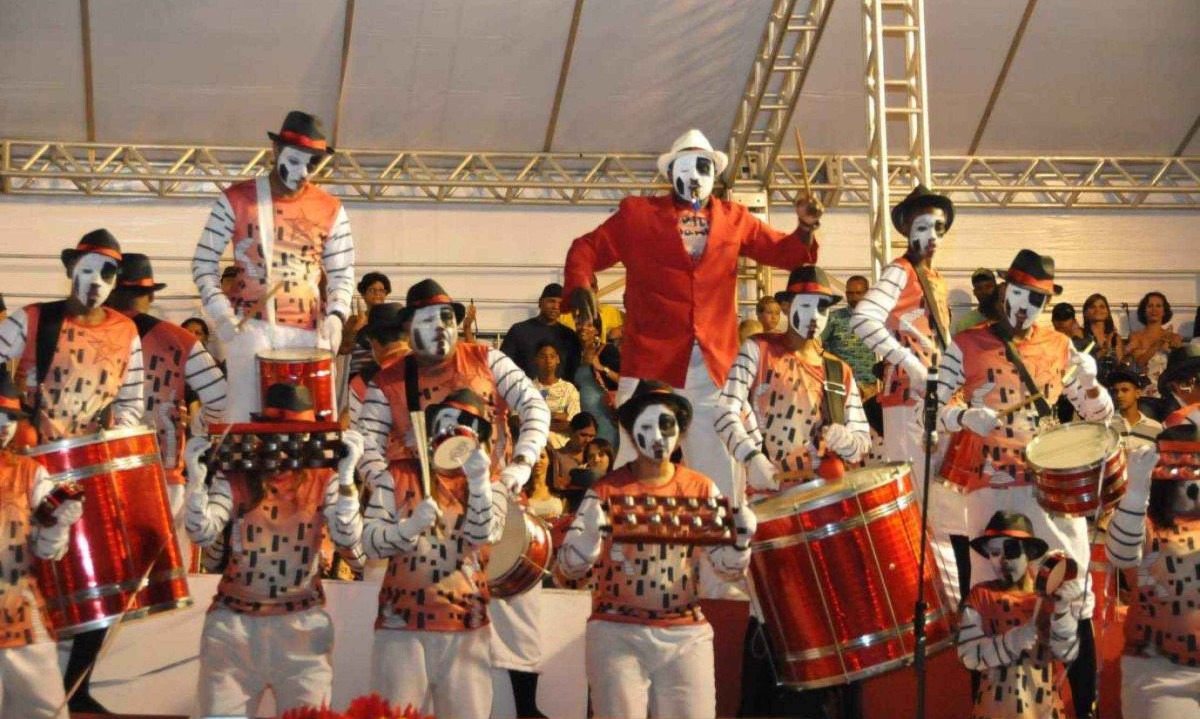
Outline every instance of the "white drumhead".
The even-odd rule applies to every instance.
[[[500,578],[516,564],[525,552],[528,542],[524,508],[517,502],[510,498],[508,504],[505,529],[499,542],[491,546],[486,571],[486,577],[490,581]]]
[[[284,348],[263,350],[257,354],[257,358],[264,361],[281,362],[310,362],[324,360],[332,361],[334,354],[327,350],[311,348]]]
[[[469,456],[478,446],[478,440],[472,436],[462,435],[449,435],[435,441],[435,445],[432,458],[432,463],[436,469],[447,472],[462,469]]]
[[[829,482],[817,479],[792,487],[769,496],[751,501],[750,505],[759,521],[765,521],[816,508],[860,494],[897,480],[910,472],[911,465],[901,462],[891,462],[885,464],[851,471],[839,480]]]
[[[1119,432],[1104,424],[1095,422],[1074,422],[1056,427],[1035,437],[1026,450],[1028,460],[1039,468],[1050,470],[1062,470],[1088,466],[1100,462],[1116,450],[1120,443]]]

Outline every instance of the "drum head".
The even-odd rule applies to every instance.
[[[284,348],[263,350],[256,355],[258,359],[266,361],[290,363],[303,362],[310,362],[333,359],[333,353],[327,350],[311,348]]]
[[[1035,589],[1040,594],[1047,597],[1054,594],[1065,582],[1075,579],[1078,575],[1078,564],[1062,550],[1050,550],[1043,558],[1035,582]]]
[[[1099,422],[1073,422],[1056,427],[1035,437],[1026,448],[1028,462],[1041,470],[1063,470],[1086,467],[1099,463],[1120,447],[1120,435],[1116,430]]]
[[[765,521],[791,515],[799,511],[815,509],[871,490],[909,475],[911,466],[903,462],[892,462],[848,472],[842,479],[830,482],[818,479],[801,484],[763,498],[751,501],[750,506],[759,521]]]
[[[489,583],[504,576],[523,556],[529,542],[525,518],[525,510],[519,503],[510,498],[506,514],[506,522],[503,534],[499,541],[491,547],[485,573]]]
[[[444,472],[456,471],[462,468],[470,455],[479,445],[477,435],[469,429],[464,427],[455,427],[433,439],[432,465],[437,469]]]

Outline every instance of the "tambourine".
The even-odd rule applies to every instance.
[[[1035,591],[1042,597],[1052,597],[1064,583],[1078,578],[1079,570],[1078,563],[1063,550],[1050,550],[1043,557],[1035,577]]]
[[[437,471],[446,472],[451,472],[461,469],[465,464],[469,456],[480,444],[478,436],[473,430],[466,426],[458,425],[443,429],[431,441],[431,451],[432,465]]]
[[[206,454],[205,461],[212,464],[222,472],[272,472],[307,469],[334,468],[346,453],[341,440],[341,426],[335,423],[313,422],[256,422],[227,425],[214,425],[210,427],[213,448]]]
[[[72,481],[63,481],[56,484],[52,490],[42,499],[34,513],[34,518],[41,526],[50,527],[57,524],[57,520],[54,516],[54,512],[65,502],[71,500],[83,500],[85,492],[84,487],[79,483]]]

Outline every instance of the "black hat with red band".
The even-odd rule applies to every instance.
[[[410,321],[416,310],[425,307],[440,305],[450,305],[453,309],[457,322],[461,323],[465,316],[466,307],[461,303],[454,302],[445,290],[437,281],[427,278],[411,286],[406,293],[405,305],[399,316],[399,322],[404,323]]]
[[[135,292],[156,292],[165,288],[167,284],[155,282],[151,261],[147,255],[140,253],[125,253],[121,260],[117,286],[122,289]]]
[[[267,132],[268,137],[274,142],[294,147],[300,150],[315,154],[334,154],[334,148],[328,145],[322,130],[321,121],[313,115],[299,110],[293,110],[286,115],[279,133]]]
[[[994,538],[1012,538],[1020,540],[1024,546],[1026,556],[1030,559],[1037,559],[1046,553],[1048,546],[1047,542],[1034,536],[1031,521],[1026,515],[1014,512],[997,511],[990,519],[982,535],[971,540],[970,545],[973,550],[986,557],[988,541]]]
[[[1052,257],[1040,254],[1032,250],[1022,248],[1013,260],[1008,270],[999,272],[1001,277],[1009,283],[1023,287],[1043,294],[1057,296],[1063,292],[1062,286],[1054,283],[1055,271],[1055,263]]]
[[[775,299],[782,304],[789,302],[796,294],[806,294],[823,295],[829,298],[831,305],[836,304],[843,299],[841,295],[836,294],[829,277],[823,269],[814,265],[806,265],[791,270],[785,291],[775,292]]]
[[[254,422],[315,422],[316,418],[311,394],[306,386],[277,383],[268,387],[263,399],[263,407],[261,413],[252,413],[251,417]]]
[[[64,266],[69,266],[80,257],[85,254],[94,253],[106,256],[119,263],[122,259],[121,247],[115,237],[106,229],[101,228],[85,234],[79,241],[76,247],[62,250],[61,257]]]

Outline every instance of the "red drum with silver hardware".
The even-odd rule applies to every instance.
[[[749,504],[759,520],[750,558],[756,603],[768,631],[779,682],[804,689],[844,684],[910,664],[914,655],[913,614],[918,587],[920,516],[908,463],[892,463],[850,472],[839,481],[801,484]],[[949,611],[943,607],[933,574],[935,563],[928,554],[924,594],[928,607],[926,629],[927,655],[953,642]]]
[[[431,441],[432,452],[431,456],[433,467],[437,470],[443,472],[452,472],[462,468],[471,452],[478,448],[479,442],[478,436],[471,428],[464,426],[452,426],[445,429],[437,434]]]
[[[330,351],[315,349],[293,348],[265,350],[257,354],[257,361],[260,378],[260,397],[265,397],[267,389],[274,384],[304,385],[310,392],[317,421],[336,421],[333,376],[334,355]]]
[[[510,500],[508,504],[505,529],[500,541],[491,546],[486,571],[487,580],[490,596],[500,598],[515,596],[531,589],[549,572],[552,553],[552,542],[549,524],[534,516],[518,503]]]
[[[1052,516],[1094,516],[1101,503],[1106,511],[1114,508],[1124,494],[1126,479],[1126,459],[1119,432],[1105,424],[1096,422],[1076,422],[1061,425],[1040,434],[1031,441],[1025,452],[1029,469],[1035,476],[1035,493],[1039,504]]]
[[[127,620],[191,605],[186,578],[186,568],[178,548],[155,431],[147,427],[129,427],[61,440],[35,447],[25,452],[45,468],[54,482],[76,482],[84,488],[83,516],[71,529],[68,552],[61,561],[37,561],[35,571],[39,586],[45,598],[50,619],[60,639]]]

